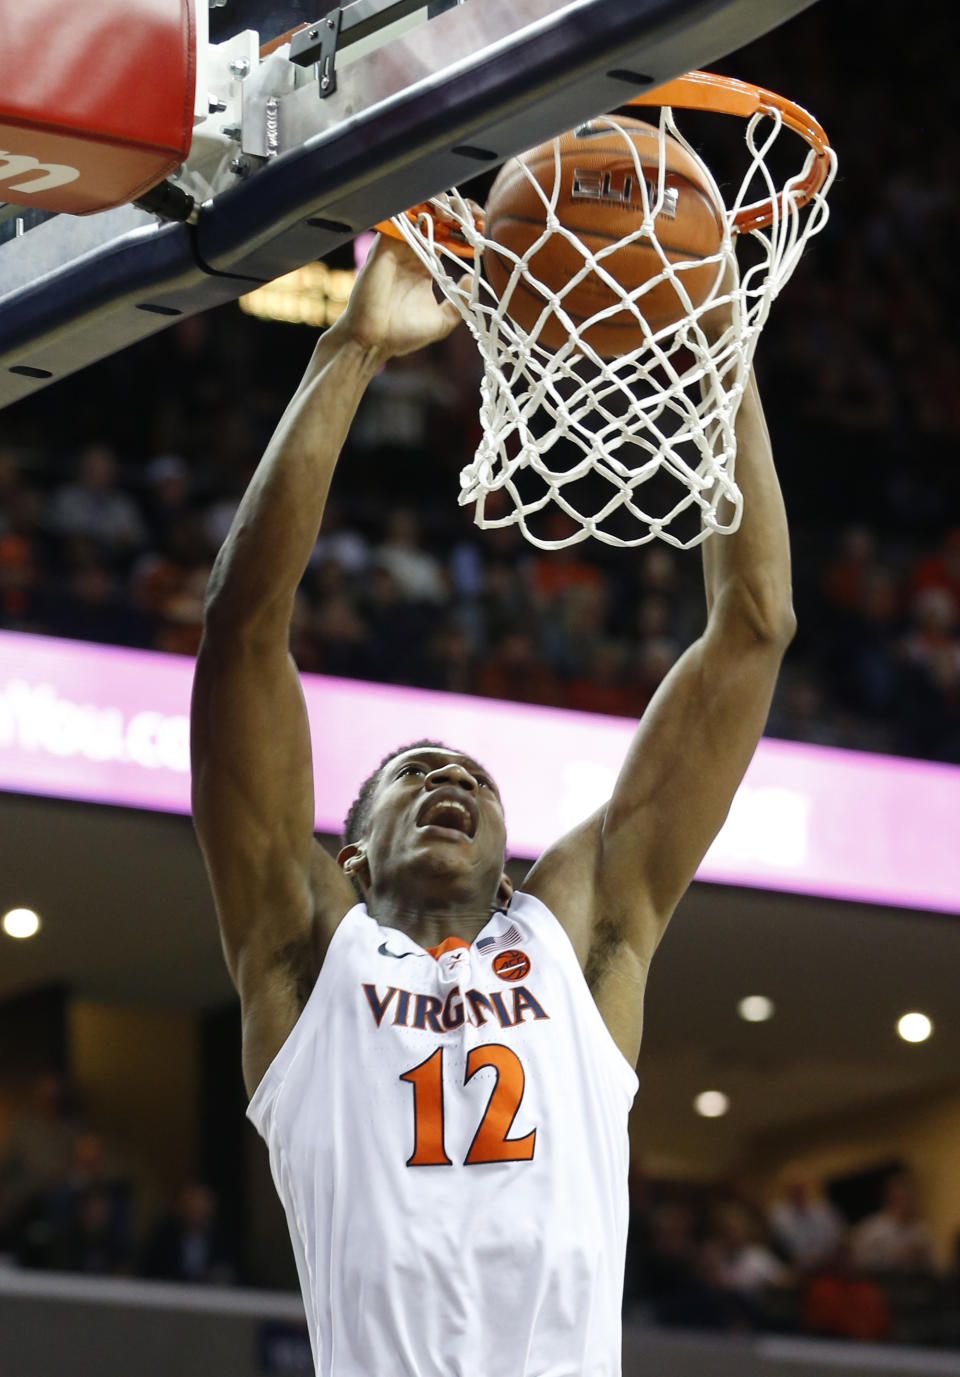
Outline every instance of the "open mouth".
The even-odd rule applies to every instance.
[[[440,794],[429,798],[421,808],[416,819],[416,826],[420,828],[434,826],[458,832],[471,839],[475,836],[478,820],[475,806],[471,800],[455,797],[448,794]]]

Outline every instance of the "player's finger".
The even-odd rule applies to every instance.
[[[447,337],[461,322],[462,318],[460,312],[452,302],[445,301],[438,307],[441,323],[435,338],[439,340]]]

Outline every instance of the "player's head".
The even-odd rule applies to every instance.
[[[506,839],[502,803],[493,777],[470,756],[438,741],[422,740],[392,751],[363,783],[347,815],[339,863],[367,899],[379,892],[413,908],[449,905],[475,907],[480,911],[508,901],[512,887],[504,872]]]

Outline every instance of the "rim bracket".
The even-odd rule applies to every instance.
[[[336,56],[338,52],[359,41],[381,33],[385,29],[428,5],[429,0],[354,0],[349,4],[335,8],[322,18],[296,32],[290,40],[289,58],[292,62],[305,67],[313,65],[316,70],[319,97],[326,100],[337,89]]]

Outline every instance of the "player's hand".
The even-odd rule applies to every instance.
[[[412,352],[447,336],[460,321],[459,313],[450,302],[435,300],[433,279],[411,248],[404,242],[380,235],[356,280],[346,309],[333,328],[341,336],[348,337],[365,349],[387,358]]]

